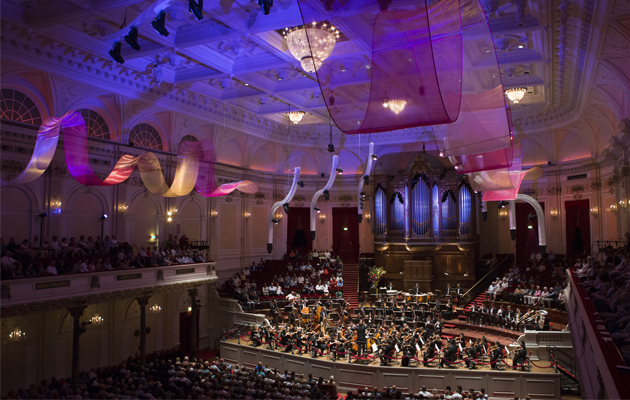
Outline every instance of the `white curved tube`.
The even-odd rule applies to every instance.
[[[273,228],[274,224],[272,221],[274,218],[276,210],[281,207],[286,203],[288,203],[291,201],[297,190],[297,182],[299,181],[300,177],[301,168],[297,166],[294,170],[294,176],[293,180],[292,185],[287,195],[284,199],[273,204],[270,210],[268,221],[268,252],[270,253],[271,247],[273,243]]]
[[[369,153],[368,158],[367,167],[364,174],[359,181],[358,192],[358,220],[361,224],[363,211],[361,204],[361,197],[362,199],[361,193],[363,190],[364,182],[364,178],[369,176],[371,172],[373,165],[373,161],[374,161],[372,157],[374,153],[374,145],[371,141],[369,144]]]
[[[509,228],[511,231],[516,229],[516,218],[515,201],[510,199],[509,204]]]
[[[311,240],[315,240],[316,230],[316,213],[315,209],[316,205],[318,199],[323,193],[331,188],[335,180],[337,174],[336,170],[338,166],[338,156],[334,155],[332,160],[332,164],[331,173],[329,179],[324,187],[316,192],[313,196],[311,203],[310,210],[310,220]]]
[[[537,213],[538,225],[539,246],[543,248],[543,254],[546,247],[545,224],[544,213],[538,201],[532,197],[524,194],[518,194],[516,200],[524,201],[532,205]]]

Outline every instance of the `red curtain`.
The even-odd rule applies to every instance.
[[[304,207],[290,207],[287,224],[287,245],[286,250],[288,254],[292,250],[297,250],[300,254],[304,256],[311,250],[312,242],[310,234],[310,208]]]
[[[590,209],[589,200],[565,201],[566,219],[566,253],[568,258],[578,258],[591,255],[590,226]]]
[[[515,243],[516,251],[516,259],[518,263],[525,262],[529,259],[532,251],[539,251],[538,223],[538,217],[535,217],[529,220],[529,215],[536,215],[535,209],[528,203],[516,203],[516,239]],[[540,203],[544,212],[544,203]],[[527,228],[531,223],[532,229]]]
[[[333,208],[333,239],[332,250],[333,254],[340,255],[344,262],[357,263],[360,249],[359,236],[359,228],[357,207],[350,207],[348,208]]]

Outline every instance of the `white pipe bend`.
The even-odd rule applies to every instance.
[[[539,246],[543,248],[543,254],[546,247],[545,222],[544,213],[541,206],[537,200],[530,196],[523,194],[518,194],[516,200],[524,201],[528,203],[533,206],[536,212],[538,221],[538,226]]]
[[[318,198],[326,191],[330,189],[335,181],[338,164],[338,156],[334,155],[332,160],[332,164],[331,173],[329,179],[326,184],[323,188],[315,192],[312,199],[310,209],[310,222],[311,240],[315,240],[316,230],[316,213],[315,209]]]
[[[373,161],[374,161],[372,157],[374,153],[374,145],[371,141],[369,144],[369,153],[368,158],[367,167],[364,174],[359,181],[358,190],[358,215],[359,223],[361,223],[362,219],[363,210],[361,204],[362,200],[361,199],[362,197],[361,192],[363,192],[364,180],[365,177],[369,177],[373,166]]]
[[[271,247],[273,243],[273,228],[274,224],[272,221],[274,218],[276,210],[281,207],[286,203],[289,203],[295,195],[297,188],[297,184],[300,178],[300,174],[301,168],[297,166],[294,170],[294,176],[293,180],[292,185],[287,195],[284,199],[273,204],[270,210],[268,221],[268,252],[270,253]]]

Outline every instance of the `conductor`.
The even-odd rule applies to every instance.
[[[353,330],[356,334],[357,336],[357,340],[356,340],[359,351],[359,356],[362,356],[367,353],[366,348],[367,341],[366,336],[366,331],[367,327],[368,326],[364,325],[363,320],[361,320],[358,325],[353,328]]]

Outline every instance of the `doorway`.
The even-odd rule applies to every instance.
[[[191,340],[192,316],[192,311],[188,311],[180,313],[179,335],[180,339],[180,345],[182,352],[186,353],[190,351],[192,341]],[[199,348],[199,313],[200,309],[196,309],[196,320],[197,340],[196,347]]]

